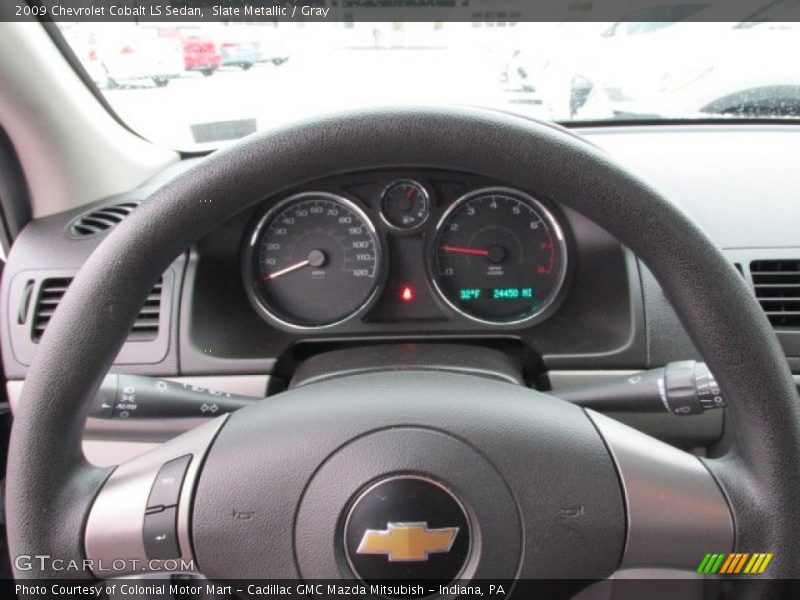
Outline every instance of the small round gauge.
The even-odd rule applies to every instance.
[[[352,317],[366,309],[377,293],[382,257],[381,241],[373,224],[362,210],[348,199],[324,192],[312,192],[295,195],[279,203],[267,212],[255,228],[246,252],[244,270],[246,287],[254,304],[265,316],[283,326],[291,328],[317,328],[331,326]]]
[[[544,318],[558,296],[565,280],[567,256],[564,235],[555,218],[540,202],[519,191],[503,188],[487,188],[470,193],[453,203],[444,213],[437,227],[431,264],[431,273],[435,288],[446,303],[459,313],[482,323],[506,325],[525,323]]]
[[[429,196],[425,188],[417,182],[412,180],[396,180],[388,185],[383,192],[381,199],[381,209],[380,213],[385,222],[392,227],[401,230],[413,230],[422,225],[427,219],[430,213],[430,201]]]

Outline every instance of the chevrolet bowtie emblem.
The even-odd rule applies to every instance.
[[[449,552],[459,531],[459,527],[429,529],[426,522],[411,522],[409,523],[388,523],[387,529],[383,530],[370,529],[366,530],[356,552],[363,555],[386,555],[389,561],[427,561],[429,554]]]

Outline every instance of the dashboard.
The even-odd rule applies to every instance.
[[[640,364],[643,346],[642,303],[636,259],[615,238],[583,216],[532,190],[521,190],[482,175],[421,167],[401,167],[339,174],[280,191],[220,226],[175,261],[158,284],[159,304],[141,318],[159,321],[128,339],[115,364],[128,372],[153,375],[216,375],[232,373],[264,373],[289,382],[295,364],[310,354],[353,345],[404,342],[465,342],[503,350],[524,366],[531,382],[548,366],[575,367],[597,365],[628,367]],[[156,188],[203,159],[189,159],[129,193],[32,222],[16,243],[5,279],[5,313],[14,315],[4,329],[6,369],[12,378],[24,375],[51,313],[79,266],[108,233],[94,230],[99,221],[121,219]]]
[[[312,358],[328,355],[333,369],[341,351],[359,350],[362,363],[382,354],[387,346],[427,348],[426,361],[444,363],[454,344],[471,348],[465,360],[474,366],[502,356],[503,368],[520,374],[522,383],[545,391],[687,359],[701,359],[654,278],[640,260],[602,228],[535,189],[521,189],[477,173],[455,172],[424,165],[340,173],[279,192],[224,223],[176,259],[157,284],[114,364],[114,371],[191,380],[208,387],[254,385],[247,392],[258,396],[283,390]],[[795,373],[800,373],[800,323],[793,322],[792,301],[759,296],[784,282],[788,294],[800,284],[789,267],[800,260],[796,198],[800,175],[794,165],[800,140],[793,127],[615,127],[581,131],[589,142],[602,146],[619,162],[652,183],[693,216],[723,248],[766,308]],[[187,158],[127,193],[32,221],[15,241],[6,266],[0,298],[2,356],[6,377],[19,383],[25,376],[49,317],[78,269],[116,223],[163,184],[202,162],[203,158]],[[690,447],[718,438],[723,427],[720,413],[674,421],[650,414],[622,419],[652,434]]]

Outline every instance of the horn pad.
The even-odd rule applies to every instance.
[[[389,580],[413,579],[448,583],[457,578],[465,565],[471,546],[470,525],[464,506],[443,484],[415,475],[399,475],[385,479],[367,487],[352,505],[346,519],[343,533],[346,558],[354,574],[367,583]]]
[[[295,546],[301,574],[308,579],[328,579],[338,577],[356,577],[366,582],[414,580],[447,583],[455,579],[512,579],[518,569],[521,547],[520,518],[508,487],[496,470],[470,445],[452,436],[431,429],[403,427],[378,431],[359,438],[341,448],[322,465],[306,490],[298,512]]]

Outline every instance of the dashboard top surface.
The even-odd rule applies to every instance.
[[[715,242],[723,248],[795,248],[800,246],[800,194],[800,169],[797,164],[800,148],[800,127],[761,125],[699,125],[695,126],[657,126],[589,129],[578,132],[588,140],[607,151],[612,158],[652,185],[685,211],[703,227]]]
[[[795,125],[725,124],[716,123],[707,125],[672,125],[614,126],[571,128],[574,133],[608,152],[612,158],[652,185],[694,218],[722,248],[797,247],[800,243],[796,233],[800,220],[797,208],[800,173],[796,158],[800,153],[800,127]],[[167,168],[131,192],[142,198],[199,162],[203,158],[189,158]],[[756,220],[750,218],[757,203],[759,216]]]

